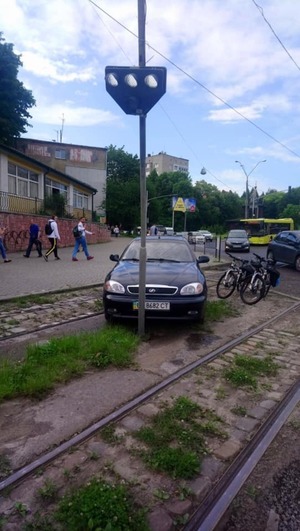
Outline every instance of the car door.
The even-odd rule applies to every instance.
[[[285,231],[278,235],[274,241],[274,248],[272,249],[274,252],[274,256],[277,261],[281,261],[285,263],[293,263],[292,252],[291,238],[288,236],[293,236],[289,232]]]
[[[286,260],[288,263],[293,264],[295,260],[296,252],[298,247],[297,243],[298,241],[294,233],[287,233],[286,240],[285,252]]]

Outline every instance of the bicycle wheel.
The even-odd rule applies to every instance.
[[[231,296],[234,291],[236,287],[236,275],[232,272],[225,272],[220,278],[217,284],[216,289],[217,294],[219,298],[224,299],[225,299]]]
[[[248,277],[241,286],[240,291],[240,296],[243,302],[248,305],[253,305],[260,301],[264,296],[266,292],[266,284],[262,275],[257,273],[252,281],[252,277]]]

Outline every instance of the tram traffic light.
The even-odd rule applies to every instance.
[[[152,107],[156,104],[166,91],[166,67],[133,67],[107,66],[105,69],[105,76],[106,90],[118,104],[126,114],[137,115],[146,115]]]

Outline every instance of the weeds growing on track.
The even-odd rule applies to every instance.
[[[248,386],[256,390],[258,384],[257,380],[259,376],[269,375],[270,376],[277,375],[278,367],[269,355],[265,359],[261,359],[246,355],[236,355],[231,367],[225,370],[224,373],[226,380],[236,387],[244,386]]]
[[[147,451],[137,449],[137,453],[149,467],[155,470],[169,474],[172,478],[181,478],[186,479],[194,477],[200,470],[202,457],[208,453],[206,437],[213,436],[226,439],[227,434],[219,428],[223,420],[210,410],[206,410],[186,397],[182,396],[177,398],[173,405],[165,408],[153,418],[150,425],[142,428],[133,435],[148,447]]]

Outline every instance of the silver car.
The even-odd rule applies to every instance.
[[[236,251],[240,251],[249,252],[250,250],[250,244],[247,233],[245,230],[239,230],[233,229],[235,230],[230,230],[227,237],[225,241],[225,251],[233,252]]]

